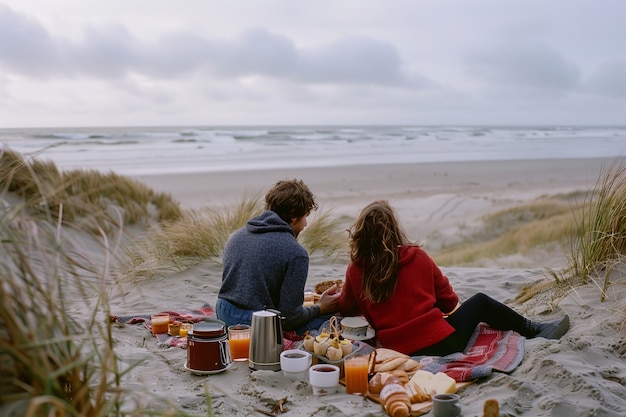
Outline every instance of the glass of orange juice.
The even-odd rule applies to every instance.
[[[367,394],[368,388],[368,356],[364,355],[355,355],[344,359],[344,365],[346,388],[346,392],[350,394],[360,394],[364,395]]]
[[[228,336],[231,356],[233,361],[248,361],[250,345],[250,325],[238,324],[228,327]]]
[[[158,313],[160,314],[155,314],[151,316],[151,323],[152,331],[153,335],[164,334],[168,333],[168,330],[170,318],[168,313]]]

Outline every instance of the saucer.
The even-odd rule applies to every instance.
[[[367,335],[361,336],[353,336],[345,334],[341,335],[346,339],[359,341],[372,339],[375,335],[375,330],[370,327],[368,327],[366,334]]]
[[[217,374],[223,372],[231,367],[231,364],[228,364],[224,369],[208,371],[194,370],[187,367],[185,362],[183,366],[185,370],[186,370],[196,375],[208,375]]]

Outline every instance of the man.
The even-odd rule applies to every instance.
[[[338,295],[336,285],[324,292],[316,305],[304,307],[304,290],[308,275],[309,257],[307,252],[297,241],[297,236],[306,227],[308,214],[318,207],[312,193],[302,180],[279,180],[265,195],[265,212],[249,220],[245,226],[231,235],[226,244],[223,255],[223,269],[222,282],[216,305],[216,316],[228,326],[238,324],[250,324],[253,312],[265,309],[274,309],[280,311],[285,318],[282,328],[286,331],[295,330],[299,335],[308,330],[316,329],[328,319],[330,314],[335,312]]]

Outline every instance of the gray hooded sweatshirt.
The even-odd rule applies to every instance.
[[[286,319],[283,323],[283,330],[288,331],[294,330],[321,315],[318,305],[303,307],[304,291],[308,273],[309,259],[307,251],[297,242],[293,229],[274,212],[267,209],[260,215],[249,220],[246,226],[233,233],[226,243],[223,254],[223,266],[222,283],[218,297],[228,301],[242,309],[256,311],[268,308],[279,310]]]

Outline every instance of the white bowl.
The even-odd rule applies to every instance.
[[[283,372],[284,376],[292,380],[298,381],[299,380],[307,380],[308,370],[312,362],[312,357],[310,353],[306,351],[297,349],[291,349],[281,352],[280,357],[280,365]]]
[[[342,335],[347,338],[353,337],[362,338],[366,337],[368,330],[369,324],[366,320],[361,317],[347,317],[342,319],[340,323],[342,330]]]
[[[329,364],[317,364],[309,367],[309,382],[312,387],[314,395],[319,396],[337,393],[340,371],[339,367]]]

